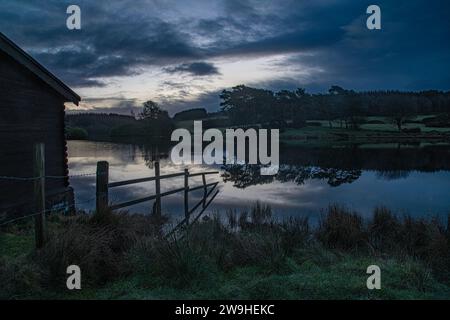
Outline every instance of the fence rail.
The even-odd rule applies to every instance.
[[[138,183],[154,181],[156,180],[156,176],[152,176],[154,177],[149,177],[133,179],[129,180],[122,181],[110,183],[108,183],[108,188],[111,188],[121,186]],[[173,174],[162,175],[158,178],[162,179],[171,178],[186,175],[183,173],[177,173]]]
[[[65,179],[72,177],[96,176],[96,196],[86,201],[91,201],[95,199],[97,211],[107,208],[114,210],[126,207],[143,202],[155,200],[154,207],[154,213],[161,216],[161,198],[180,192],[184,192],[184,206],[185,218],[168,234],[171,234],[183,224],[189,224],[190,216],[201,206],[201,210],[194,218],[194,222],[200,217],[219,192],[216,188],[220,182],[206,183],[206,175],[219,174],[219,171],[211,171],[195,173],[189,173],[187,168],[183,172],[161,175],[160,170],[159,162],[155,162],[155,176],[114,182],[109,183],[109,164],[105,161],[98,162],[96,173],[84,173],[66,176],[54,176],[46,175],[45,170],[45,146],[42,142],[34,145],[33,176],[29,177],[0,176],[0,180],[9,180],[21,182],[28,181],[33,183],[33,207],[36,212],[6,221],[0,221],[0,227],[24,219],[34,217],[35,237],[35,244],[38,249],[44,246],[47,239],[46,220],[46,214],[52,210],[46,208],[46,204],[45,183],[46,179]],[[149,196],[112,205],[109,205],[109,197],[108,190],[112,188],[150,181],[155,181],[155,194]],[[163,192],[160,191],[160,184],[161,180],[173,178],[184,176],[184,186],[176,189]],[[203,198],[189,210],[189,193],[201,189],[204,191]],[[202,176],[202,184],[191,188],[189,185],[189,178]],[[74,203],[66,208],[76,209]]]
[[[208,198],[217,187],[218,182],[206,183],[206,175],[219,174],[219,171],[210,171],[195,173],[189,173],[187,168],[183,172],[161,175],[159,162],[155,162],[154,166],[155,170],[155,176],[113,182],[109,182],[109,164],[105,161],[101,161],[97,163],[96,195],[96,210],[99,212],[104,209],[116,210],[137,204],[149,201],[155,201],[153,209],[156,216],[161,216],[161,198],[184,191],[184,209],[185,217],[182,222],[188,224],[191,215],[202,205],[201,214],[208,207],[212,200],[211,198],[208,202]],[[109,204],[109,196],[108,191],[112,188],[151,181],[155,181],[155,194],[140,198],[114,204]],[[184,186],[179,188],[163,192],[161,192],[160,187],[161,180],[184,176]],[[203,190],[203,198],[189,210],[189,193],[197,190]],[[202,184],[194,187],[189,187],[189,178],[202,176]],[[217,195],[217,191],[213,198]]]

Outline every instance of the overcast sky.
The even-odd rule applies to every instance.
[[[91,109],[125,113],[149,99],[157,101],[172,114],[185,108],[204,107],[212,111],[219,108],[218,93],[223,89],[242,84],[276,90],[303,87],[312,92],[324,91],[334,84],[350,89],[360,90],[397,89],[401,90],[450,89],[450,1],[420,0],[371,1],[357,0],[274,1],[254,0],[180,0],[64,1],[0,0],[0,30],[75,90],[84,99],[80,107],[68,106],[72,110]],[[380,5],[382,14],[382,30],[371,31],[366,28],[366,8],[371,4]],[[82,29],[75,31],[66,29],[66,9],[72,3],[81,7]]]

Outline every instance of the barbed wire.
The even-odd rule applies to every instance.
[[[102,175],[107,173],[101,173],[91,172],[89,173],[72,174],[66,175],[45,175],[44,178],[49,179],[57,179],[74,178],[91,176]],[[33,177],[27,177],[5,176],[0,176],[0,179],[6,180],[25,181],[32,181],[37,180],[43,178],[39,176]],[[109,170],[116,171],[120,171],[126,173],[138,173],[138,172],[142,173],[142,170],[126,170],[114,168],[109,168]]]
[[[96,173],[80,173],[82,174],[66,175],[57,176],[59,175],[49,175],[43,176],[44,178],[49,179],[58,179],[75,178],[79,177],[94,176],[98,174]],[[7,180],[26,181],[32,181],[37,180],[43,178],[41,177],[25,177],[5,176],[0,176],[0,179]]]
[[[111,167],[108,169],[111,171],[126,173],[147,173],[153,170],[152,168],[147,168],[149,167],[142,169],[136,169],[132,170],[128,169],[124,169]],[[146,168],[147,170],[145,170]],[[146,171],[148,170],[148,172]]]
[[[81,204],[93,201],[97,198],[95,196],[88,199],[80,201],[76,201],[76,204],[67,205],[67,204],[56,209],[54,208],[48,209],[42,212],[37,212],[26,215],[9,220],[4,222],[0,221],[0,227],[10,224],[14,222],[26,219],[37,215],[44,214],[51,212],[60,211],[67,211]],[[83,173],[71,175],[60,175],[62,176],[54,175],[48,175],[41,177],[26,177],[4,176],[0,176],[0,180],[25,181],[35,181],[43,178],[48,179],[61,179],[82,177],[91,176],[95,176],[103,173],[90,172],[92,173]],[[120,198],[114,194],[109,194],[110,201],[114,203]],[[130,172],[127,170],[121,170],[117,168],[110,168],[110,170],[118,170],[126,172]],[[136,170],[136,172],[140,172],[142,170]],[[23,204],[26,205],[31,205],[29,204]]]
[[[27,215],[20,217],[16,218],[2,223],[0,223],[0,227],[1,227],[8,224],[21,220],[38,215],[42,214],[40,213],[34,213],[32,214]]]
[[[73,178],[89,176],[94,176],[98,174],[96,173],[79,173],[81,174],[77,174],[65,176],[44,176],[47,178],[56,178],[54,179],[61,178]],[[103,174],[104,173],[99,173],[99,175]]]
[[[9,180],[27,181],[30,181],[39,179],[41,177],[20,177],[4,176],[0,176],[0,179]]]
[[[86,200],[80,201],[76,201],[76,203],[70,205],[66,205],[63,207],[56,209],[52,208],[47,210],[33,213],[23,216],[9,220],[5,222],[0,222],[0,227],[8,224],[28,218],[38,215],[43,214],[49,213],[57,211],[66,211],[72,208],[76,208],[79,204],[90,202],[96,199],[96,195]]]

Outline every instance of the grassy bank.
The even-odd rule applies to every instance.
[[[386,143],[431,142],[436,143],[443,142],[450,143],[450,132],[441,132],[433,131],[417,133],[406,133],[395,131],[372,130],[366,129],[355,130],[342,128],[333,128],[308,126],[300,129],[285,129],[280,135],[280,141],[289,144],[312,145],[318,145],[322,144],[327,145],[333,144],[337,142],[342,143]]]
[[[401,142],[405,143],[412,142],[450,142],[450,127],[429,127],[424,120],[433,118],[437,115],[420,115],[412,118],[401,127],[404,131],[400,132],[394,123],[389,121],[383,117],[366,117],[364,122],[360,126],[358,130],[346,128],[342,121],[309,120],[306,127],[295,129],[291,128],[283,131],[280,136],[281,141],[288,144],[309,145],[328,145],[335,142],[364,143],[384,143]]]
[[[75,217],[53,217],[50,222],[49,243],[39,252],[32,251],[32,233],[28,225],[11,226],[0,234],[0,298],[125,299],[181,299],[186,298],[265,299],[407,299],[450,298],[450,261],[449,228],[435,219],[417,220],[406,217],[397,217],[387,209],[379,208],[375,210],[372,218],[366,221],[355,213],[339,206],[331,206],[322,217],[318,226],[313,227],[304,219],[294,219],[278,222],[271,220],[271,208],[257,203],[249,212],[229,212],[224,220],[212,215],[168,240],[161,237],[161,227],[167,222],[148,216],[106,213],[91,215],[81,214]],[[71,264],[78,264],[82,271],[82,290],[74,292],[65,289],[65,268]],[[374,264],[381,267],[382,290],[368,290],[366,268]]]
[[[450,127],[443,127],[429,126],[426,121],[428,119],[435,119],[438,115],[420,115],[412,118],[403,124],[401,132],[395,124],[384,117],[370,116],[365,118],[360,125],[358,129],[346,128],[345,122],[336,120],[332,121],[320,120],[307,120],[305,126],[297,128],[283,127],[280,131],[280,141],[286,144],[296,145],[327,146],[337,143],[343,144],[348,143],[352,144],[373,143],[416,143],[420,142],[435,143],[445,142],[450,144]],[[177,128],[184,128],[193,133],[193,120],[187,120],[174,123]],[[216,126],[224,133],[227,128],[218,122]],[[259,128],[261,124],[242,126],[248,128],[252,127]]]

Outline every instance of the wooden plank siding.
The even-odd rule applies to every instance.
[[[67,150],[65,138],[64,117],[64,98],[52,88],[30,71],[21,65],[9,56],[0,51],[0,176],[33,177],[33,145],[38,142],[45,142],[45,167],[46,175],[61,176],[68,176],[67,157]],[[0,180],[0,210],[17,202],[32,201],[32,182]],[[56,190],[62,190],[67,188],[69,184],[67,179],[47,179],[45,191],[49,194]]]

